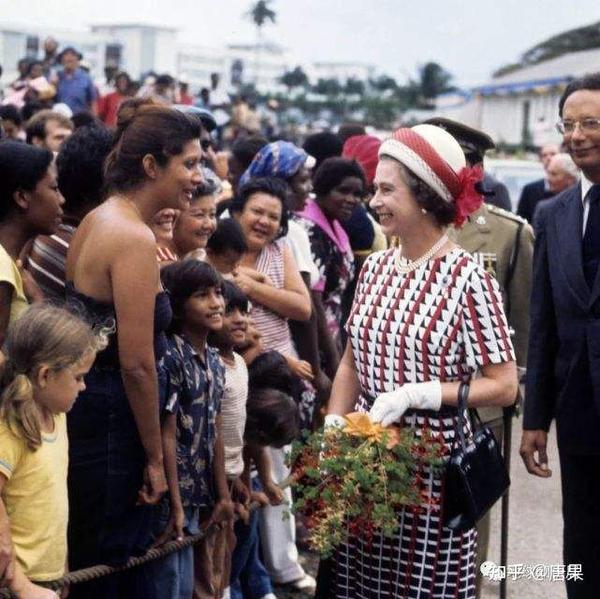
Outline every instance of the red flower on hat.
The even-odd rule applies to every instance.
[[[460,184],[460,194],[455,198],[456,216],[453,223],[458,227],[461,227],[467,219],[467,217],[478,209],[482,204],[483,200],[483,196],[477,192],[475,185],[483,180],[483,170],[478,166],[473,167],[463,167],[457,176]]]

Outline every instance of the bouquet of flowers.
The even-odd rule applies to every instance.
[[[419,510],[439,507],[439,501],[433,497],[424,481],[424,472],[442,467],[445,450],[442,442],[426,432],[419,438],[410,429],[394,426],[386,428],[371,421],[367,413],[353,413],[345,416],[346,426],[313,433],[304,443],[295,445],[291,453],[292,475],[295,485],[295,511],[304,514],[306,526],[310,532],[310,545],[324,557],[330,556],[336,547],[352,536],[360,535],[368,544],[376,531],[391,537],[398,529],[397,511],[403,507]]]

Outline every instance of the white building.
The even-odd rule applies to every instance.
[[[150,71],[160,74],[165,73],[186,79],[190,84],[193,91],[210,84],[210,73],[218,72],[226,88],[244,83],[253,83],[262,91],[274,91],[280,89],[279,79],[285,72],[297,64],[287,50],[275,44],[267,42],[229,45],[218,47],[178,42],[176,28],[143,24],[123,23],[93,24],[90,32],[47,29],[18,26],[0,26],[0,62],[4,69],[4,83],[17,77],[17,61],[24,57],[41,58],[43,41],[49,34],[56,38],[61,48],[71,45],[83,53],[85,61],[90,63],[93,76],[102,79],[104,65],[110,64],[128,72],[135,79]]]
[[[457,98],[455,102],[449,102],[446,95],[439,97],[436,104],[436,114],[459,120],[485,131],[497,142],[515,146],[524,145],[539,145],[550,142],[560,142],[561,138],[554,126],[558,118],[558,101],[568,82],[585,74],[600,71],[600,48],[565,54],[492,79],[484,85],[473,88],[463,99]]]
[[[219,48],[189,44],[181,44],[177,46],[176,57],[176,67],[174,72],[176,76],[187,80],[194,92],[201,88],[210,86],[210,75],[213,73],[219,73],[222,82],[229,82],[230,61],[227,53],[223,48]]]
[[[149,71],[174,74],[176,70],[177,30],[173,28],[160,26],[133,24],[96,24],[91,27],[92,35],[99,35],[115,44],[120,44],[123,49],[122,58],[119,68],[126,71],[133,77],[138,78]]]
[[[260,91],[276,91],[282,87],[279,80],[285,72],[294,68],[297,64],[288,50],[276,44],[264,42],[260,44],[253,43],[247,44],[231,44],[227,46],[230,68],[236,67],[241,70],[241,83],[254,83]]]
[[[319,79],[336,79],[343,84],[349,79],[353,79],[361,81],[367,81],[375,75],[376,69],[374,65],[352,62],[319,61],[312,64],[308,69],[307,73],[310,79],[315,82]]]
[[[43,41],[50,35],[58,40],[61,49],[71,45],[83,54],[85,59],[90,65],[93,75],[98,78],[102,77],[105,64],[118,64],[121,59],[122,47],[118,41],[100,34],[91,35],[87,32],[64,29],[53,29],[50,33],[47,28],[15,25],[0,26],[0,63],[4,68],[3,81],[6,84],[17,77],[17,62],[23,57],[36,58],[41,58],[43,54]]]

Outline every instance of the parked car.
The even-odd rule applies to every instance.
[[[495,159],[486,159],[484,163],[485,171],[503,183],[508,189],[511,201],[513,212],[516,212],[522,188],[527,184],[533,181],[543,178],[544,172],[541,163],[531,160]]]

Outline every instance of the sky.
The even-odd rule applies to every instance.
[[[453,75],[455,84],[467,86],[485,82],[496,68],[515,60],[530,47],[562,31],[600,21],[600,0],[592,0],[444,0],[272,0],[272,7],[277,13],[277,23],[265,27],[264,37],[289,49],[299,62],[326,61],[344,61],[369,63],[401,82],[415,75],[419,66],[431,60],[439,63]],[[35,0],[0,0],[1,23],[46,26],[50,34],[53,27],[81,29],[92,23],[127,22],[168,25],[179,28],[179,40],[217,46],[232,43],[252,42],[256,39],[253,24],[247,16],[252,0]]]

